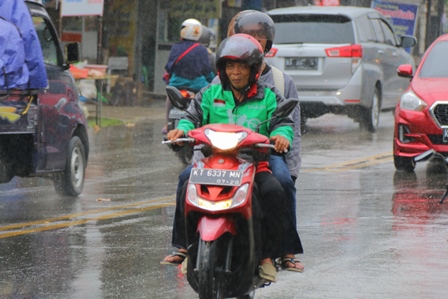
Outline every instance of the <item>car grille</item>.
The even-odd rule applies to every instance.
[[[445,144],[445,145],[447,144],[443,142],[443,136],[441,135],[427,135],[430,140],[432,144],[438,145],[442,145]]]
[[[440,127],[448,127],[448,102],[436,102],[431,108],[431,114],[434,119]]]

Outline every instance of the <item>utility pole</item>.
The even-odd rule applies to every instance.
[[[426,30],[425,47],[426,50],[436,38],[441,34],[442,30],[442,20],[444,12],[444,5],[445,0],[438,0],[437,5],[437,15],[431,15],[432,7],[432,0],[427,0],[426,24]]]

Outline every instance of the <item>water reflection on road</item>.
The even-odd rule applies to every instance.
[[[58,198],[49,181],[41,179],[24,180],[16,179],[9,183],[0,185],[0,298],[197,298],[178,268],[159,265],[159,261],[171,251],[171,226],[173,222],[175,182],[183,166],[168,148],[160,144],[162,121],[138,124],[134,127],[107,128],[91,134],[92,148],[84,191],[78,199]],[[444,191],[447,180],[447,173],[437,173],[437,166],[430,163],[419,164],[413,174],[395,172],[391,154],[391,115],[383,115],[379,133],[372,135],[357,131],[357,125],[346,121],[339,123],[330,117],[310,122],[310,127],[302,141],[303,163],[298,182],[298,227],[306,253],[300,257],[306,268],[302,274],[280,271],[278,282],[257,292],[256,298],[441,298],[446,295],[448,271],[447,247],[448,225],[448,203],[437,204]]]

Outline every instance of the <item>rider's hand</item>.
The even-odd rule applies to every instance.
[[[285,153],[285,152],[288,148],[290,144],[288,140],[284,137],[279,135],[275,135],[275,136],[270,137],[270,140],[274,142],[275,150],[276,151],[280,153]]]
[[[170,130],[167,134],[167,139],[171,141],[174,140],[175,140],[184,136],[184,131],[179,129],[172,129],[174,130]],[[176,144],[183,145],[183,142],[180,142]]]

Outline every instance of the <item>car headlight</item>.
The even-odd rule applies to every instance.
[[[206,210],[213,211],[217,211],[224,210],[236,207],[242,204],[246,200],[248,192],[249,186],[248,182],[240,187],[238,189],[235,193],[233,197],[225,200],[217,201],[210,201],[205,199],[201,197],[197,194],[196,186],[193,184],[189,184],[188,189],[188,201],[195,206]]]
[[[411,91],[409,91],[402,95],[400,102],[400,108],[403,110],[421,111],[427,107],[427,104]]]

